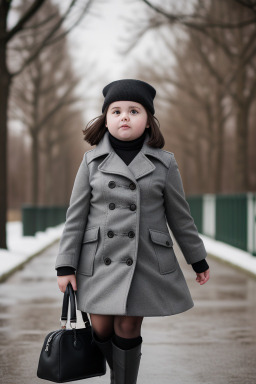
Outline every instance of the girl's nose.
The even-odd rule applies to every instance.
[[[128,120],[129,116],[128,118],[128,113],[124,112],[123,111],[121,118],[121,120]]]

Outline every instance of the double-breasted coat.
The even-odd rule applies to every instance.
[[[107,130],[98,145],[85,153],[75,179],[63,233],[61,237],[55,268],[62,266],[69,266],[76,269],[77,289],[77,309],[88,313],[137,316],[169,316],[185,311],[195,306],[173,248],[173,241],[168,228],[170,228],[188,264],[192,264],[205,258],[207,254],[192,217],[185,197],[179,169],[173,153],[146,145],[150,135],[147,132],[142,148],[128,166],[115,152],[109,140],[109,133]]]

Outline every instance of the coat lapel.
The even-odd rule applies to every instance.
[[[98,170],[105,173],[116,174],[124,176],[134,181],[154,171],[156,167],[149,159],[145,154],[149,154],[156,157],[160,160],[162,160],[166,166],[166,162],[162,159],[160,154],[159,149],[150,147],[146,144],[149,138],[149,134],[146,133],[145,139],[142,147],[140,151],[134,158],[131,163],[127,166],[124,161],[120,158],[111,145],[109,138],[109,134],[107,130],[102,139],[99,143],[95,148],[95,149],[88,152],[88,164],[93,160],[98,157],[107,154],[107,157],[98,165]]]
[[[134,158],[128,166],[128,167],[133,174],[136,180],[154,171],[156,167],[155,166],[145,155],[141,150]],[[144,142],[143,146],[144,144],[145,146],[145,140]]]
[[[134,177],[134,176],[130,169],[128,167],[118,155],[113,151],[112,150],[109,154],[98,167],[98,170],[105,173],[116,174],[121,175],[130,179],[135,182]]]

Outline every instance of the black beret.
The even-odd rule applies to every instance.
[[[102,91],[105,98],[102,108],[102,114],[106,107],[115,101],[124,100],[134,101],[140,103],[146,108],[153,114],[155,113],[153,102],[153,100],[156,94],[156,90],[149,84],[145,82],[140,80],[130,79],[123,79],[114,81],[105,86]]]

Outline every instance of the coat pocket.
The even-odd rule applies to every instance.
[[[159,271],[161,274],[165,274],[170,273],[175,271],[177,267],[177,261],[176,256],[173,249],[173,242],[169,233],[160,231],[153,229],[149,229],[150,235],[158,261]]]
[[[79,261],[77,272],[78,273],[85,275],[90,276],[93,274],[93,270],[94,260],[98,243],[99,231],[99,226],[95,227],[92,227],[85,230],[83,238],[82,243]]]

